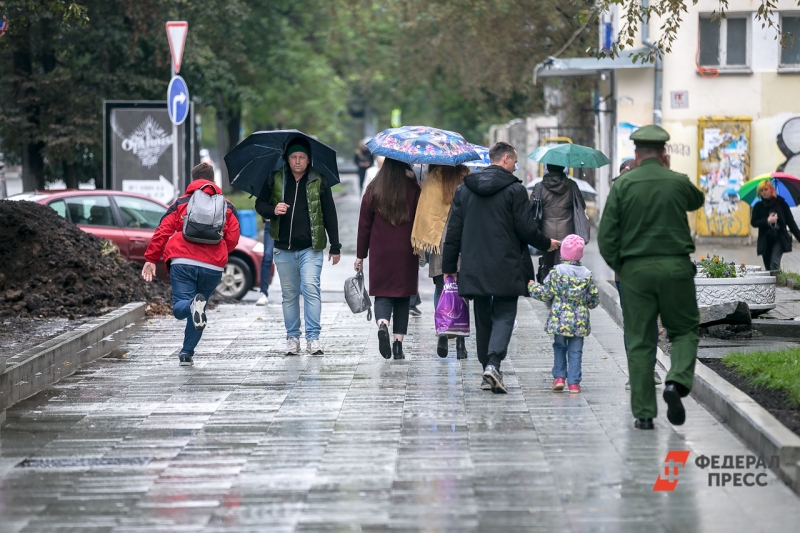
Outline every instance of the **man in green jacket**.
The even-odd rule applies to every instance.
[[[627,352],[631,389],[631,402],[636,428],[653,429],[653,419],[657,414],[653,353],[657,342],[653,334],[659,314],[672,344],[670,370],[667,375],[663,397],[668,406],[667,417],[672,424],[682,425],[686,415],[680,398],[689,394],[692,386],[697,352],[699,319],[694,282],[695,268],[689,256],[695,249],[686,214],[699,208],[704,204],[704,195],[686,176],[665,168],[662,163],[669,134],[659,126],[650,125],[639,129],[630,136],[636,146],[636,160],[638,167],[618,178],[610,192],[599,229],[598,240],[601,255],[622,281],[622,298],[625,302],[623,313],[627,342]]]
[[[310,167],[312,155],[308,143],[298,139],[287,147],[285,157],[287,163],[284,168],[276,171],[269,177],[264,195],[255,202],[256,211],[263,217],[270,219],[270,234],[274,241],[273,260],[279,275],[283,299],[282,304],[287,337],[286,355],[298,355],[300,351],[301,320],[299,297],[303,297],[307,352],[312,355],[322,355],[324,351],[320,341],[321,295],[320,275],[324,260],[324,250],[330,238],[329,260],[334,266],[339,262],[341,246],[339,241],[337,213],[330,186],[325,178]]]

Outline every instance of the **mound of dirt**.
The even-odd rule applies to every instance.
[[[45,317],[97,316],[121,305],[136,301],[147,301],[152,309],[171,309],[171,289],[168,284],[155,280],[147,284],[141,277],[141,266],[120,256],[114,245],[81,230],[46,206],[24,201],[0,201],[0,316]]]

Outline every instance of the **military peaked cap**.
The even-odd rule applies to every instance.
[[[665,144],[670,138],[668,132],[659,126],[655,125],[648,125],[640,128],[630,135],[630,139],[636,144]]]

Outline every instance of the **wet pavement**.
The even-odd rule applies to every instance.
[[[322,269],[324,356],[283,356],[284,332],[280,306],[225,305],[209,312],[209,323],[192,367],[177,366],[183,324],[169,317],[150,319],[121,348],[31,398],[0,414],[0,533],[67,531],[93,532],[436,531],[748,531],[791,530],[800,520],[800,500],[770,472],[765,487],[708,486],[708,472],[693,463],[699,455],[749,455],[747,448],[702,407],[687,399],[687,424],[675,429],[660,417],[653,432],[633,430],[625,384],[627,368],[620,330],[602,309],[592,312],[593,335],[585,341],[582,394],[551,393],[552,340],[543,332],[544,306],[529,299],[519,300],[519,324],[503,369],[510,394],[502,396],[479,390],[481,368],[475,357],[474,339],[468,339],[469,360],[436,357],[428,270],[420,269],[423,317],[412,319],[403,361],[385,361],[377,352],[376,326],[351,313],[340,297],[343,280],[351,274],[358,198],[353,194],[338,200],[344,247],[343,267]],[[690,450],[689,460],[673,493],[652,491],[669,450]],[[269,299],[279,302],[276,279]]]
[[[519,322],[504,369],[509,395],[502,396],[479,390],[480,368],[470,339],[467,361],[437,358],[429,302],[422,317],[412,320],[405,361],[385,361],[377,352],[376,329],[341,303],[323,304],[323,356],[284,357],[281,307],[222,306],[212,312],[193,367],[179,367],[176,359],[182,324],[170,318],[152,319],[119,350],[9,410],[0,428],[0,531],[346,531],[423,530],[427,531],[528,530],[613,531],[765,531],[800,521],[798,498],[769,472],[767,487],[709,487],[707,473],[692,462],[700,455],[748,455],[740,441],[690,398],[687,425],[675,429],[660,417],[655,431],[641,432],[632,428],[620,331],[602,309],[593,313],[594,335],[585,342],[582,395],[550,392],[552,358],[549,337],[543,333],[544,307],[526,298],[519,304]],[[652,492],[668,450],[691,450],[674,492]]]

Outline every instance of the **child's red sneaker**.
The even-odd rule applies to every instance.
[[[563,391],[563,390],[565,386],[565,378],[555,378],[553,382],[552,389],[554,391]]]
[[[571,394],[578,394],[581,392],[581,388],[579,384],[570,384],[568,387],[570,395]]]

